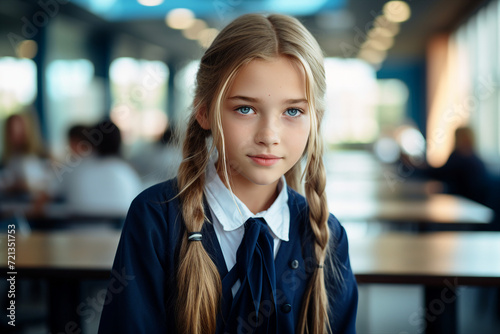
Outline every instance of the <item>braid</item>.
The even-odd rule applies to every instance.
[[[305,192],[309,207],[309,217],[311,230],[314,234],[314,252],[317,263],[323,265],[327,254],[329,242],[329,230],[327,222],[329,213],[325,194],[326,176],[321,154],[314,153],[314,151],[321,152],[321,150],[313,150],[307,168],[305,187]],[[324,269],[315,268],[304,296],[302,307],[302,317],[299,322],[299,333],[306,333],[321,334],[326,333],[329,327],[328,314],[328,301],[325,284],[325,278]]]
[[[205,176],[204,172],[208,162],[208,155],[206,139],[211,132],[201,128],[193,114],[189,123],[183,149],[184,159],[179,169],[178,179],[182,206],[182,213],[185,225],[186,231],[182,237],[177,275],[178,292],[176,317],[177,321],[177,328],[179,333],[214,333],[216,329],[216,316],[222,291],[220,278],[217,268],[205,250],[201,242],[187,242],[187,233],[201,230],[205,219],[203,204],[203,190]]]

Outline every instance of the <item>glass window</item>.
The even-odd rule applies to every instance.
[[[164,132],[168,122],[166,110],[169,70],[165,63],[158,61],[139,60],[132,58],[125,57],[115,59],[110,66],[110,81],[112,101],[111,119],[121,128],[124,144],[131,144],[137,141],[152,141]]]
[[[105,109],[103,111],[105,86],[103,80],[95,77],[93,64],[89,60],[85,59],[65,60],[60,59],[52,61],[48,64],[46,72],[46,78],[48,98],[46,112],[49,129],[48,134],[50,148],[54,155],[61,156],[67,153],[67,130],[73,125],[77,123],[86,124],[91,124],[98,121],[103,116]]]
[[[476,134],[477,148],[482,158],[494,162],[500,160],[500,117],[498,111],[500,104],[500,88],[498,80],[500,71],[500,22],[500,0],[491,2],[480,10],[459,27],[450,39],[450,59],[456,61],[453,71],[449,71],[447,79],[450,83],[449,94],[452,100],[453,120],[458,119],[448,133],[451,138],[454,130],[457,126],[466,125],[471,126]]]
[[[200,63],[199,59],[188,63],[179,71],[175,77],[174,83],[175,87],[175,93],[177,98],[176,113],[177,111],[176,119],[180,122],[176,122],[179,126],[183,126],[187,123],[190,112],[190,108],[193,101],[193,97],[195,93],[196,75]]]
[[[323,124],[323,131],[327,144],[358,143],[369,143],[374,141],[378,134],[379,128],[376,120],[377,82],[374,68],[363,61],[352,59],[327,58],[325,61],[325,68],[327,84],[327,89],[326,100],[327,104],[325,116]]]
[[[2,57],[0,60],[0,116],[2,119],[9,115],[18,111],[33,103],[37,93],[36,82],[36,64],[30,59],[19,59],[11,57]]]
[[[390,132],[402,124],[405,120],[406,111],[409,92],[405,83],[397,79],[377,79],[373,66],[360,60],[351,59],[326,58],[325,63],[327,86],[327,108],[323,125],[323,131],[327,144],[333,145],[346,144],[366,144],[375,142],[379,137],[381,133],[386,131]]]

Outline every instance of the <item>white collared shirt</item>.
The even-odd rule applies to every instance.
[[[232,269],[236,262],[236,253],[238,248],[242,241],[244,233],[244,224],[246,220],[252,217],[261,217],[265,219],[269,227],[274,240],[274,257],[276,257],[281,241],[287,242],[289,238],[290,214],[288,203],[288,195],[286,181],[284,176],[281,177],[278,187],[280,191],[278,196],[271,206],[267,210],[254,214],[250,211],[244,203],[233,194],[223,183],[217,173],[214,165],[211,161],[207,169],[205,184],[205,195],[211,211],[212,221],[226,264],[228,271]],[[232,289],[234,296],[240,285],[239,280]]]

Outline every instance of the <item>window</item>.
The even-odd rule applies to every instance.
[[[153,140],[163,133],[168,121],[166,112],[167,94],[169,71],[167,66],[163,62],[157,61],[138,60],[131,58],[124,57],[115,59],[110,66],[110,79],[112,102],[111,118],[121,130],[124,142],[130,144],[138,140]]]
[[[13,113],[17,112],[33,103],[37,93],[36,84],[36,65],[31,59],[19,59],[11,57],[0,58],[0,117],[3,119]]]
[[[374,68],[363,61],[355,59],[348,59],[326,58],[325,63],[327,86],[327,92],[326,96],[327,102],[326,112],[323,124],[323,132],[327,143],[331,145],[348,144],[366,144],[373,143],[385,129],[394,129],[402,124],[405,119],[408,96],[408,89],[405,83],[396,79],[377,79]]]
[[[48,98],[46,112],[49,127],[48,135],[49,145],[54,155],[61,156],[67,152],[67,130],[76,123],[91,124],[98,121],[103,115],[105,111],[102,106],[104,105],[104,91],[105,87],[103,81],[94,77],[94,68],[92,63],[86,59],[82,59],[66,60],[61,59],[52,61],[47,65],[46,78]]]

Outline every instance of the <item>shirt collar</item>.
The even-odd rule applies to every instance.
[[[275,236],[284,241],[289,241],[289,236],[290,214],[288,204],[288,194],[286,181],[284,176],[282,176],[278,185],[280,191],[278,196],[271,206],[266,210],[258,213],[254,215],[240,199],[238,198],[224,185],[216,171],[213,161],[208,164],[205,183],[205,193],[208,204],[225,231],[231,231],[243,226],[246,220],[252,217],[261,217],[265,219],[270,229]]]

